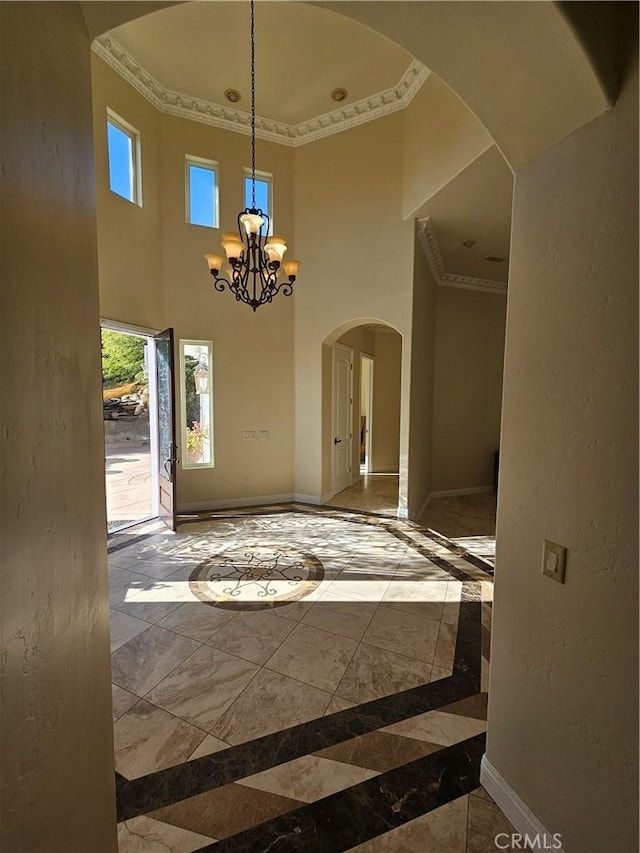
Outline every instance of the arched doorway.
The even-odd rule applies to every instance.
[[[323,346],[323,469],[331,472],[329,505],[394,516],[398,514],[400,446],[402,355],[402,336],[389,324],[368,322],[354,325],[333,341],[334,335],[328,336]]]

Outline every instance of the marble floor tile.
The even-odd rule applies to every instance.
[[[299,807],[302,803],[291,799],[234,783],[220,787],[175,804],[150,813],[151,817],[197,833],[221,839],[231,836]]]
[[[148,623],[114,609],[110,609],[110,626],[111,652],[113,652],[137,635],[149,627]]]
[[[332,693],[342,677],[357,647],[357,643],[352,639],[299,623],[289,636],[266,662],[266,666],[272,670]]]
[[[209,730],[249,683],[259,670],[257,665],[208,646],[202,646],[170,673],[147,694],[147,700],[202,729]]]
[[[488,699],[488,695],[485,691],[450,704],[439,709],[442,713],[454,714],[486,721],[487,719]]]
[[[444,668],[435,666],[432,666],[430,681],[435,681],[444,678],[452,676],[452,668]]]
[[[445,746],[452,745],[486,731],[486,721],[438,711],[431,711],[403,721],[382,729],[382,731],[407,737],[412,737]]]
[[[467,853],[468,796],[463,796],[420,817],[401,825],[384,834],[351,848],[350,853],[432,853]],[[482,853],[493,853],[495,847],[484,847]]]
[[[389,770],[441,749],[441,745],[415,739],[403,737],[380,731],[373,731],[317,752],[318,756],[349,764],[353,764],[381,772]]]
[[[209,645],[255,663],[264,664],[296,626],[294,623],[285,619],[280,619],[268,612],[257,611],[255,612],[238,612],[232,621],[215,632],[208,641]]]
[[[112,678],[113,682],[138,696],[143,696],[199,647],[198,643],[155,625],[150,626],[116,651],[112,656]]]
[[[390,608],[379,606],[362,639],[364,643],[404,655],[408,657],[424,661],[431,664],[433,659],[441,623]]]
[[[157,623],[163,627],[202,643],[206,641],[221,628],[225,626],[235,618],[237,612],[214,607],[201,602],[187,602],[179,605]]]
[[[322,717],[331,699],[332,694],[263,668],[251,683],[213,726],[210,733],[216,737],[232,744],[237,744],[297,725],[310,720]]]
[[[180,602],[154,602],[137,601],[119,603],[115,609],[126,614],[151,624],[155,624],[164,618],[175,610],[180,606]]]
[[[496,848],[495,839],[500,832],[510,835],[516,831],[506,817],[494,802],[477,796],[469,795],[468,825],[468,841],[466,853],[485,853]]]
[[[378,775],[376,771],[359,766],[343,763],[314,755],[307,755],[254,775],[241,779],[241,785],[259,789],[304,802],[313,802]]]
[[[112,684],[112,709],[114,722],[133,706],[138,702],[139,698],[133,694],[117,685]]]
[[[430,664],[369,645],[361,642],[335,692],[338,696],[358,704],[389,695],[429,682],[431,668]]]
[[[346,700],[334,694],[326,709],[324,714],[325,716],[350,708],[355,707],[354,703]]]
[[[129,597],[136,594],[144,589],[150,580],[147,577],[141,574],[133,572],[127,569],[117,567],[109,571],[109,604],[112,608],[123,603]]]
[[[376,605],[371,603],[321,599],[319,602],[315,603],[306,615],[301,620],[303,625],[308,625],[360,641],[376,610]]]
[[[128,779],[137,778],[158,770],[185,762],[197,746],[204,740],[206,733],[194,727],[144,700],[140,701],[114,723],[114,738],[116,770]]]
[[[433,661],[433,665],[438,667],[447,669],[452,667],[454,662],[457,632],[456,626],[443,620],[439,625],[438,636]]]
[[[336,580],[332,581],[323,592],[320,600],[340,600],[345,601],[380,603],[389,585],[389,580],[372,579],[364,577],[360,578],[338,576]]]
[[[309,611],[314,606],[314,601],[310,601],[307,599],[299,601],[292,602],[272,610],[273,615],[295,622],[300,621]]]
[[[189,761],[221,751],[229,748],[229,744],[208,734],[200,744],[189,757]]]
[[[199,834],[144,816],[140,816],[118,824],[118,853],[192,853],[217,840],[212,837]]]

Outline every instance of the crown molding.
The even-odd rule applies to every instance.
[[[432,272],[438,284],[443,286],[454,287],[479,291],[506,294],[508,287],[507,283],[498,281],[466,276],[461,276],[447,272],[440,252],[435,234],[430,218],[418,220],[418,227],[417,234],[419,243],[428,262]]]
[[[361,100],[295,125],[256,116],[256,137],[292,147],[297,147],[376,119],[406,108],[431,73],[424,65],[414,59],[397,85]],[[247,135],[251,132],[249,114],[231,107],[226,107],[164,88],[131,54],[110,35],[104,35],[93,41],[92,51],[161,112]]]

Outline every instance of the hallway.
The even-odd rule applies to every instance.
[[[177,534],[119,534],[110,540],[114,718],[120,853],[210,850],[264,851],[279,837],[279,849],[307,851],[420,851],[433,848],[440,853],[478,853],[492,847],[495,834],[512,828],[479,784],[479,761],[484,750],[492,587],[486,565],[440,537],[436,539],[411,522],[338,510],[290,504],[261,509],[220,511],[181,525]]]
[[[455,543],[463,554],[467,552],[481,558],[491,567],[495,564],[496,494],[477,494],[446,496],[431,498],[420,518],[421,525]],[[335,495],[326,505],[397,518],[398,502],[398,474],[363,474],[357,483]]]

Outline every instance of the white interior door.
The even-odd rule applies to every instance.
[[[373,387],[373,381],[374,359],[368,356],[362,354],[361,359],[361,412],[365,418],[365,459],[364,463],[366,472],[371,474],[372,462],[371,458],[372,438]]]
[[[336,343],[332,350],[332,486],[334,494],[351,485],[352,435],[352,387],[353,365],[353,350]]]

